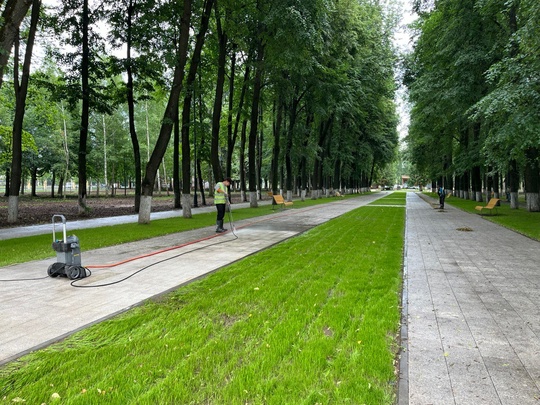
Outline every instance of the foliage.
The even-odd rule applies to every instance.
[[[487,80],[493,87],[493,91],[473,106],[474,117],[480,117],[489,124],[489,131],[484,147],[485,152],[490,162],[495,165],[503,165],[510,159],[522,159],[527,149],[540,146],[537,135],[540,122],[537,112],[540,107],[540,59],[537,53],[531,53],[531,49],[538,49],[539,44],[538,37],[540,33],[538,26],[540,11],[537,2],[525,1],[519,3],[519,16],[515,16],[522,22],[516,32],[505,32],[507,42],[504,56],[487,70],[486,75]],[[503,9],[497,8],[490,2],[486,1],[482,6],[481,10],[494,19],[493,13],[502,14],[508,20],[513,8],[518,6],[513,2],[507,3]],[[508,25],[508,21],[501,21],[501,24]]]
[[[389,39],[397,24],[396,11],[391,7],[365,0],[247,2],[243,0],[223,0],[215,7],[195,80],[195,112],[189,123],[189,154],[194,155],[195,143],[204,178],[212,183],[210,135],[213,115],[221,113],[218,153],[220,161],[231,155],[232,178],[251,177],[248,169],[242,173],[240,133],[244,127],[247,134],[254,122],[246,122],[250,116],[260,117],[256,151],[248,153],[246,160],[257,158],[257,187],[292,188],[302,176],[302,187],[366,187],[372,172],[383,168],[395,159],[397,147],[397,116],[394,103],[396,55]],[[133,74],[134,116],[143,168],[155,148],[168,95],[173,89],[172,81],[179,41],[182,2],[157,2],[153,0],[88,1],[89,45],[87,66],[83,66],[82,28],[84,20],[84,0],[68,0],[43,9],[41,36],[37,39],[44,56],[32,70],[33,98],[29,99],[30,120],[25,120],[25,129],[34,135],[42,163],[34,171],[48,179],[88,173],[89,180],[103,179],[104,183],[132,183],[138,174],[134,163],[135,147],[126,142],[130,134],[126,96],[129,84],[123,76],[129,68]],[[90,109],[88,129],[82,122],[82,68],[88,68]],[[213,112],[218,67],[224,69],[227,79],[224,90],[223,111]],[[250,111],[254,95],[253,71],[261,68],[262,82],[259,109],[255,115]],[[167,145],[160,170],[172,178],[181,178],[180,173],[173,173],[173,145]],[[220,66],[218,32],[225,34],[226,66]],[[10,115],[11,94],[2,92],[1,117]],[[193,2],[193,21],[199,21],[203,2]],[[189,37],[189,54],[193,52],[197,27]],[[271,153],[278,142],[281,146],[278,156]],[[234,127],[236,142],[227,143]],[[279,108],[283,111],[282,122],[277,123]],[[258,43],[262,53],[256,63]],[[86,167],[77,166],[84,156]],[[273,179],[272,167],[280,174]],[[37,125],[41,116],[46,125]],[[130,54],[124,52],[129,44]],[[88,142],[84,139],[87,128]]]
[[[434,3],[433,8],[421,9],[419,21],[413,25],[418,39],[414,51],[406,58],[407,73],[404,80],[409,89],[412,104],[411,125],[407,139],[410,159],[416,166],[417,171],[428,175],[434,180],[444,175],[463,176],[468,177],[472,171],[473,184],[482,171],[490,182],[491,175],[508,173],[510,161],[518,164],[518,171],[528,173],[526,184],[528,192],[539,193],[536,184],[540,175],[537,164],[540,141],[537,134],[540,122],[537,112],[540,106],[539,77],[540,58],[538,53],[540,10],[537,2],[532,0],[503,2],[492,0],[449,0]]]
[[[12,128],[6,126],[0,125],[0,169],[5,170],[9,168],[11,164],[12,149],[11,148]],[[22,136],[22,147],[23,155],[27,159],[23,159],[23,164],[28,170],[28,159],[33,155],[37,154],[38,150],[34,139],[32,135],[26,131],[23,131]]]

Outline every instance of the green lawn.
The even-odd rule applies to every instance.
[[[140,225],[136,223],[116,225],[107,227],[88,229],[74,229],[68,228],[68,235],[74,234],[79,238],[82,252],[99,248],[181,232],[215,225],[216,214],[212,212],[193,215],[191,219],[179,218],[153,220],[148,225]],[[52,226],[51,233],[47,234],[6,240],[2,241],[2,254],[0,258],[0,267],[13,264],[54,257],[56,253],[52,248]],[[266,215],[274,213],[271,206],[261,206],[257,208],[248,208],[236,209],[233,204],[233,217],[235,221]],[[316,200],[294,201],[294,208],[302,208],[338,200],[330,198]],[[345,198],[353,198],[353,195],[349,195]],[[59,228],[57,226],[57,237]]]
[[[385,197],[377,200],[369,204],[372,205],[394,205],[401,206],[405,207],[406,203],[406,198],[407,192],[404,190],[400,190],[402,191],[397,191],[392,193]]]
[[[395,403],[397,338],[399,330],[401,278],[405,209],[380,206],[367,206],[355,210],[264,251],[228,266],[200,280],[181,288],[158,301],[147,303],[119,316],[77,333],[63,342],[24,357],[0,369],[0,403],[59,404],[389,404]]]

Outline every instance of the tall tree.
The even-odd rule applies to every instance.
[[[167,148],[170,138],[173,126],[178,120],[178,111],[180,95],[183,87],[183,83],[188,55],[189,35],[191,19],[192,4],[192,0],[184,0],[182,14],[180,20],[180,25],[178,43],[178,47],[176,51],[175,68],[174,67],[173,81],[158,138],[149,161],[146,167],[145,175],[142,182],[142,189],[141,204],[138,221],[141,224],[146,224],[150,222],[151,205],[154,185],[157,171]]]
[[[409,138],[424,138],[431,146],[431,151],[438,146],[437,157],[430,168],[434,179],[449,175],[449,172],[456,170],[456,175],[463,176],[466,172],[472,181],[472,198],[480,201],[482,197],[482,174],[484,157],[481,153],[482,144],[486,131],[483,121],[470,117],[470,108],[489,92],[489,87],[485,79],[485,72],[497,57],[498,52],[496,38],[495,24],[481,15],[474,0],[449,0],[444,2],[435,3],[434,9],[421,15],[419,26],[420,35],[413,54],[414,64],[407,77],[408,84],[413,105]],[[460,162],[459,166],[452,165],[453,153],[457,143],[463,156],[456,156]]]
[[[261,94],[264,67],[263,63],[264,59],[264,50],[265,48],[261,38],[258,38],[254,70],[255,70],[254,77],[252,98],[250,120],[250,127],[248,139],[248,173],[249,195],[250,207],[255,208],[258,206],[257,200],[256,177],[256,144],[259,121],[259,106]]]
[[[205,0],[199,28],[197,33],[189,70],[186,80],[186,86],[187,90],[185,93],[183,108],[181,133],[182,135],[182,197],[183,217],[188,218],[192,218],[191,209],[191,161],[190,156],[191,148],[190,135],[191,110],[194,85],[203,47],[205,42],[206,34],[209,24],[210,15],[215,0]]]
[[[15,117],[13,124],[12,156],[11,175],[10,190],[8,212],[8,223],[13,223],[17,221],[18,215],[18,200],[21,183],[22,169],[22,141],[23,123],[26,106],[26,101],[30,76],[30,69],[31,61],[41,6],[41,0],[33,0],[31,20],[30,28],[26,45],[25,56],[23,64],[23,70],[20,84],[19,80],[18,68],[19,38],[16,37],[14,79],[16,104]]]
[[[86,215],[88,209],[86,204],[87,194],[87,164],[89,125],[89,116],[91,111],[102,113],[110,113],[112,109],[110,102],[110,97],[105,91],[105,87],[108,71],[102,57],[105,53],[103,39],[97,29],[98,22],[101,21],[103,9],[99,7],[91,8],[88,0],[67,0],[58,5],[50,20],[50,26],[57,36],[63,47],[50,50],[61,66],[66,68],[63,78],[65,83],[55,84],[55,93],[58,100],[67,100],[70,111],[79,116],[79,142],[77,154],[78,194],[78,215]]]
[[[78,200],[79,214],[85,214],[87,210],[86,200],[87,196],[87,187],[86,183],[87,179],[86,173],[87,153],[88,127],[90,108],[90,93],[89,70],[90,56],[89,35],[90,13],[88,4],[88,0],[83,0],[81,17],[82,37],[81,72],[81,91],[82,99],[81,120],[79,138],[78,167]]]
[[[135,112],[137,103],[148,98],[147,94],[155,90],[155,86],[162,86],[164,80],[163,73],[166,67],[162,55],[168,48],[163,49],[163,45],[155,40],[155,33],[163,23],[169,20],[170,13],[166,6],[159,7],[154,1],[138,0],[125,0],[112,4],[108,17],[108,21],[111,26],[110,40],[115,49],[125,48],[125,58],[111,57],[113,67],[112,74],[120,74],[125,72],[127,79],[120,96],[120,102],[127,101],[129,130],[135,165],[135,212],[139,212],[140,206],[142,175],[142,164],[141,151],[136,124]],[[169,37],[167,32],[162,40],[165,44]]]
[[[216,4],[215,10],[216,18],[216,28],[218,39],[218,54],[217,73],[213,111],[212,120],[211,157],[213,174],[216,181],[220,181],[224,178],[222,166],[219,157],[219,144],[220,124],[223,105],[223,94],[224,90],[226,61],[227,53],[227,44],[228,38],[222,27],[221,16],[221,12],[218,1]],[[231,73],[231,80],[234,78]]]
[[[538,99],[538,90],[540,58],[534,49],[538,49],[540,30],[538,26],[540,19],[540,8],[537,2],[528,0],[506,2],[503,4],[490,0],[481,1],[481,12],[488,18],[496,23],[499,42],[499,46],[502,50],[502,57],[487,70],[486,77],[493,89],[474,106],[473,116],[484,121],[488,129],[486,138],[483,146],[489,163],[503,172],[507,172],[507,185],[510,191],[512,208],[518,208],[519,173],[524,173],[527,198],[527,209],[531,211],[540,211],[538,180],[539,143],[537,133],[540,122],[537,112],[540,107]]]

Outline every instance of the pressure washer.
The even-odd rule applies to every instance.
[[[52,215],[53,235],[52,249],[56,251],[57,257],[57,262],[49,266],[48,271],[48,275],[53,278],[59,276],[68,278],[72,280],[85,278],[87,275],[86,269],[81,264],[81,251],[78,237],[74,235],[67,237],[66,224],[66,220],[64,216],[59,214]],[[57,219],[61,219],[63,231],[63,239],[60,240],[56,238],[56,227]]]

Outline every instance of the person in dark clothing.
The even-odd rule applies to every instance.
[[[444,209],[445,196],[446,196],[444,187],[441,185],[439,185],[437,193],[438,191],[439,199],[440,209]]]

